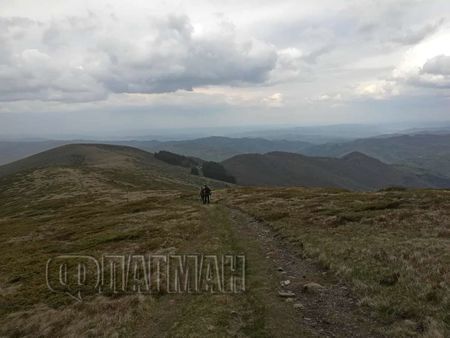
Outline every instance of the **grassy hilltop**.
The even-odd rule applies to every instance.
[[[274,280],[255,259],[247,274],[250,291],[236,296],[224,294],[177,295],[161,293],[143,296],[135,295],[100,296],[95,294],[84,295],[82,304],[63,294],[50,292],[45,285],[45,265],[48,258],[63,254],[82,254],[97,257],[104,253],[131,254],[171,254],[175,253],[238,254],[248,253],[255,245],[239,238],[232,230],[226,209],[219,207],[204,208],[199,202],[197,187],[207,181],[215,190],[225,184],[190,175],[188,169],[171,166],[156,160],[150,154],[130,148],[96,145],[70,145],[50,151],[13,165],[17,172],[13,175],[11,167],[5,168],[11,173],[0,178],[0,253],[3,259],[0,269],[0,335],[13,336],[78,336],[82,335],[101,336],[121,335],[126,336],[204,336],[224,332],[231,337],[235,334],[269,336],[275,327],[285,332],[303,330],[295,322],[293,315],[283,316],[283,303],[278,303],[275,293],[269,296],[266,291]]]
[[[151,154],[133,148],[98,145],[69,145],[42,153],[0,168],[0,254],[3,260],[0,270],[0,336],[211,336],[322,336],[420,336],[435,337],[448,335],[450,323],[450,207],[450,192],[446,190],[397,190],[368,193],[332,189],[228,187],[223,183],[191,175],[188,168],[172,166],[158,160]],[[50,292],[45,285],[45,265],[48,258],[63,254],[78,254],[98,256],[103,253],[129,254],[167,253],[245,254],[247,258],[247,291],[242,294],[169,294],[164,291],[150,295],[123,294],[102,296],[94,293],[83,295],[83,302],[78,302],[64,294]],[[213,188],[213,204],[205,207],[199,203],[198,186],[207,181]],[[305,291],[307,282],[316,282],[322,286],[318,293]],[[293,303],[279,296],[280,289],[294,291]],[[287,279],[291,285],[282,285]]]

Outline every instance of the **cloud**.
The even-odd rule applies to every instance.
[[[401,64],[396,67],[392,73],[392,78],[400,84],[417,88],[425,88],[430,89],[434,88],[438,90],[450,88],[450,46],[447,42],[450,36],[450,27],[447,27],[431,38],[415,46],[406,52],[405,57]]]
[[[195,87],[210,85],[227,85],[262,84],[268,79],[269,72],[277,66],[277,50],[271,45],[253,38],[240,36],[233,26],[220,20],[205,33],[197,34],[188,17],[170,15],[164,18],[150,18],[146,24],[135,27],[112,17],[99,17],[92,13],[85,17],[69,17],[48,23],[18,18],[0,18],[0,43],[2,50],[0,69],[0,101],[27,100],[85,101],[105,99],[110,93],[161,93],[182,90],[191,90]],[[124,31],[123,26],[128,25],[132,28]]]
[[[418,72],[414,74],[407,80],[414,85],[419,86],[439,88],[450,88],[450,55],[438,55],[426,61],[424,65],[420,69]]]
[[[394,48],[397,45],[411,46],[417,44],[436,33],[447,21],[443,18],[426,23],[415,24],[408,21],[400,14],[398,19],[387,22],[381,18],[376,22],[366,23],[368,22],[361,23],[358,32],[362,39],[366,38],[377,41],[386,47],[386,45],[393,45]]]
[[[101,99],[106,97],[106,92],[95,77],[83,70],[81,63],[76,62],[76,58],[81,56],[59,48],[54,49],[43,44],[41,39],[47,28],[43,23],[23,18],[0,18],[0,45],[3,46],[2,53],[2,59],[0,63],[0,101],[29,100],[46,100],[82,102]]]
[[[338,93],[333,93],[335,94],[328,93],[330,94],[323,94],[317,97],[312,99],[312,101],[332,102],[339,102],[343,100],[343,98],[342,94]]]
[[[387,80],[379,80],[377,81],[373,81],[359,84],[355,89],[355,95],[358,97],[365,97],[374,99],[381,100],[394,96],[399,95],[399,89],[395,81]]]
[[[353,90],[344,94],[347,99],[370,98],[378,100],[385,100],[401,94],[409,97],[428,95],[442,95],[447,96],[450,94],[444,89],[450,89],[450,47],[447,43],[450,36],[450,26],[443,26],[441,30],[427,39],[422,41],[406,50],[400,63],[385,78],[363,81],[353,86]]]
[[[390,99],[396,96],[400,95],[400,89],[396,81],[390,80],[373,80],[359,83],[348,87],[339,92],[324,93],[318,96],[310,98],[310,102],[315,103],[325,103],[333,106],[338,105],[349,104],[353,102],[370,101],[376,100],[378,101]]]
[[[271,107],[281,107],[283,104],[283,97],[282,93],[275,93],[262,99],[262,101]]]
[[[222,1],[193,0],[188,2],[135,0],[130,2],[110,0],[89,1],[67,0],[63,2],[21,0],[0,3],[0,125],[2,112],[30,114],[64,113],[76,115],[81,111],[90,113],[120,111],[124,120],[148,114],[148,121],[154,122],[157,117],[169,127],[185,113],[196,112],[199,119],[188,123],[201,124],[211,116],[210,124],[226,123],[233,112],[237,121],[244,120],[260,123],[266,118],[285,123],[332,119],[329,107],[339,107],[332,112],[342,111],[342,122],[346,115],[365,117],[378,106],[392,113],[409,117],[406,111],[426,109],[427,115],[448,113],[450,37],[450,2],[417,0],[368,0],[352,1],[314,0],[273,2],[268,0]],[[408,109],[399,110],[398,101],[403,102]],[[136,126],[141,127],[140,119],[136,118]],[[430,109],[429,102],[437,103]]]
[[[194,34],[193,28],[186,16],[176,17],[171,16],[165,21],[158,23],[152,37],[145,36],[128,46],[127,50],[118,49],[116,44],[110,43],[112,47],[105,50],[111,61],[107,72],[101,75],[103,83],[113,92],[145,93],[155,93],[176,91],[180,89],[191,90],[195,87],[209,85],[240,85],[248,83],[263,83],[267,78],[268,72],[275,67],[277,55],[275,49],[271,46],[255,39],[240,39],[232,27],[220,25],[214,34],[200,35]],[[136,57],[130,59],[129,54]]]
[[[426,62],[422,68],[422,72],[425,73],[439,75],[450,75],[450,55],[439,55],[430,59]]]
[[[294,48],[285,48],[277,51],[277,61],[275,66],[272,70],[270,74],[270,83],[276,83],[299,79],[301,76],[303,80],[304,79],[310,76],[311,72],[308,65],[306,64],[304,59],[305,57],[304,53],[300,49]]]
[[[397,32],[393,32],[392,36],[391,41],[402,44],[407,45],[414,45],[420,42],[428,37],[432,35],[444,24],[445,20],[444,19],[440,19],[434,22],[428,23],[419,27],[414,27],[412,28],[408,26],[404,27]]]

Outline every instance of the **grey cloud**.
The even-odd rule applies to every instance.
[[[330,45],[325,45],[308,53],[303,59],[307,62],[310,63],[316,63],[318,58],[325,54],[326,54],[330,52],[335,48],[334,44],[328,44]]]
[[[16,1],[0,9],[0,114],[11,112],[35,113],[48,111],[56,114],[85,110],[80,119],[96,114],[96,109],[105,109],[104,121],[111,119],[105,112],[119,111],[131,119],[138,110],[152,124],[157,116],[169,127],[190,109],[203,117],[182,122],[203,123],[204,119],[218,111],[224,112],[210,124],[221,123],[230,117],[231,111],[236,114],[236,123],[245,118],[258,122],[270,116],[270,111],[260,98],[283,97],[283,107],[278,107],[274,121],[285,118],[286,123],[317,118],[326,121],[337,109],[359,116],[373,109],[374,103],[388,105],[403,95],[404,100],[427,97],[447,99],[441,101],[442,111],[448,112],[448,90],[450,83],[448,67],[448,49],[437,47],[436,42],[444,45],[450,31],[449,20],[450,2],[443,0],[369,0],[347,1],[320,0],[250,1],[217,1],[197,0],[181,6],[179,1],[137,1],[130,5],[124,2],[96,1],[88,4],[75,0],[68,0],[52,9],[51,15],[47,9],[55,1]],[[125,95],[121,93],[168,93],[163,95]],[[220,88],[201,88],[191,93],[183,92],[214,84]],[[309,97],[320,97],[320,103],[310,103]],[[425,51],[420,48],[433,41],[434,45]],[[132,123],[140,127],[142,119],[137,117]],[[69,125],[78,119],[78,113],[74,113]],[[431,59],[423,65],[424,54]],[[430,109],[424,106],[422,110],[430,114]],[[254,101],[261,105],[255,110]],[[395,112],[395,102],[390,111]]]
[[[382,48],[387,48],[390,44],[392,49],[399,45],[408,46],[417,44],[437,32],[443,25],[446,22],[445,19],[440,19],[424,24],[414,24],[406,15],[400,15],[396,20],[386,20],[381,18],[377,18],[376,21],[361,22],[355,32],[355,38],[367,41],[371,40],[380,44]]]
[[[413,45],[418,43],[433,34],[442,26],[445,21],[443,18],[439,20],[432,23],[425,24],[424,26],[418,27],[403,27],[396,32],[393,32],[391,41],[406,45]]]
[[[450,75],[450,56],[446,55],[439,55],[427,61],[424,65],[421,72],[426,73],[440,75]]]
[[[130,44],[127,50],[117,49],[115,44],[110,44],[106,51],[111,61],[107,73],[100,75],[103,81],[109,89],[115,92],[146,93],[157,93],[174,91],[179,89],[190,90],[195,86],[225,84],[238,85],[244,83],[261,83],[266,80],[268,72],[275,67],[277,55],[274,48],[259,41],[252,40],[238,41],[237,35],[233,31],[217,36],[197,37],[193,35],[193,29],[186,17],[176,17],[170,16],[167,21],[160,24],[154,37],[144,43]],[[141,53],[139,57],[134,58],[130,55]]]
[[[439,55],[427,60],[427,61],[416,74],[412,74],[409,78],[406,79],[407,83],[417,87],[421,87],[439,89],[450,89],[450,56],[444,55]]]
[[[268,78],[269,72],[276,67],[277,60],[277,51],[272,45],[251,38],[243,39],[237,34],[232,26],[219,23],[216,32],[196,35],[188,16],[169,16],[164,19],[151,19],[144,28],[122,33],[119,20],[112,18],[100,18],[91,14],[83,18],[68,18],[50,23],[34,22],[23,19],[2,19],[1,23],[7,33],[0,36],[3,55],[0,61],[0,100],[36,100],[79,101],[104,99],[110,92],[119,93],[158,93],[182,90],[191,90],[195,87],[209,85],[236,85],[264,83]],[[14,32],[20,32],[19,36]]]
[[[83,102],[101,99],[106,97],[106,92],[96,80],[77,66],[67,63],[67,53],[62,50],[52,49],[42,43],[41,39],[46,27],[43,23],[22,18],[1,18],[0,24],[1,28],[0,41],[3,56],[0,60],[0,101],[33,100],[48,100],[74,102]]]

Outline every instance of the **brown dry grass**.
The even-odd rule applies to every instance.
[[[265,264],[265,257],[258,254],[256,241],[237,237],[233,232],[225,209],[215,206],[206,209],[198,203],[197,188],[202,180],[179,171],[169,172],[164,167],[157,170],[132,166],[130,171],[127,163],[118,169],[106,166],[40,169],[36,171],[0,178],[0,254],[3,260],[0,266],[0,335],[11,336],[102,336],[205,336],[210,335],[270,336],[280,332],[294,332],[282,305],[267,300],[267,290],[273,277]],[[377,315],[391,326],[391,336],[421,335],[431,337],[448,336],[450,317],[450,249],[450,192],[425,190],[389,191],[374,193],[355,193],[326,189],[274,189],[238,188],[221,193],[225,202],[269,223],[277,234],[295,244],[301,254],[313,258],[352,284],[360,297],[360,304],[376,311]],[[249,253],[253,260],[248,278],[253,287],[249,293],[235,297],[231,295],[170,295],[162,293],[151,296],[121,295],[112,298],[89,293],[79,305],[65,295],[50,292],[45,286],[45,264],[48,258],[65,253],[98,256],[105,252],[122,254],[131,253],[141,254],[170,252],[189,253]]]
[[[249,272],[249,283],[266,287],[255,287],[248,293],[236,295],[185,294],[175,295],[161,292],[150,295],[99,295],[94,292],[83,293],[83,303],[78,303],[64,293],[53,293],[47,289],[45,281],[45,265],[48,258],[63,254],[80,254],[99,257],[103,254],[195,253],[212,254],[241,254],[254,244],[245,242],[234,235],[225,210],[221,210],[212,205],[208,209],[199,203],[196,178],[191,182],[180,177],[169,179],[155,171],[142,173],[138,171],[107,170],[96,168],[49,168],[0,179],[0,254],[2,261],[0,268],[0,336],[59,336],[154,336],[271,336],[275,326],[283,325],[283,331],[290,328],[277,318],[286,318],[277,310],[275,316],[269,315],[278,308],[265,303],[265,294],[270,276],[261,273],[265,267]],[[274,323],[272,328],[266,323]]]
[[[450,239],[448,235],[450,228],[450,191],[417,190],[391,191],[372,193],[358,193],[335,190],[290,188],[284,189],[242,188],[228,190],[224,196],[227,203],[269,223],[279,236],[293,242],[301,254],[313,258],[346,280],[351,282],[361,299],[361,305],[377,310],[377,315],[392,326],[391,335],[398,336],[422,335],[432,337],[448,336],[450,332]]]

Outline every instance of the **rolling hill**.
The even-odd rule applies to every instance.
[[[273,152],[262,155],[256,154],[238,155],[222,162],[228,173],[236,178],[237,185],[266,186],[294,186],[317,187],[336,187],[354,190],[369,190],[378,189],[390,186],[421,187],[433,187],[434,183],[413,173],[397,168],[358,152],[348,154],[341,158],[310,157],[298,154],[279,152]],[[450,181],[443,181],[445,185],[450,186]]]
[[[151,153],[133,147],[102,144],[70,144],[54,148],[8,164],[0,166],[0,177],[34,171],[40,169],[65,168],[74,168],[95,173],[119,181],[133,181],[145,179],[146,183],[153,187],[161,186],[166,188],[188,186],[186,187],[199,186],[208,181],[212,186],[224,186],[223,183],[202,177],[197,177],[190,174],[190,169],[172,165],[158,159]],[[130,182],[126,184],[134,184]]]
[[[339,157],[351,152],[358,151],[378,159],[387,163],[404,165],[413,168],[419,168],[418,172],[429,172],[433,174],[450,178],[450,134],[417,134],[413,135],[402,135],[360,139],[344,143],[316,145],[304,150],[304,154],[312,156],[324,156]]]

